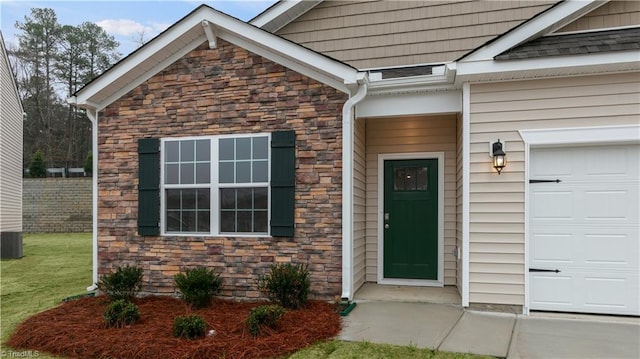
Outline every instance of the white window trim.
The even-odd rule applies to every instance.
[[[271,133],[259,133],[237,134],[222,135],[200,136],[170,137],[161,138],[160,157],[160,235],[167,237],[218,237],[231,238],[235,237],[250,238],[257,238],[270,237],[271,201]],[[231,138],[235,139],[240,138],[253,138],[255,137],[267,137],[268,164],[267,169],[268,182],[244,183],[219,183],[219,140]],[[227,232],[221,233],[219,223],[220,214],[219,195],[220,188],[241,188],[244,187],[267,187],[267,232],[263,233],[244,232],[232,233]],[[201,140],[206,139],[211,140],[210,147],[211,154],[210,159],[211,163],[210,170],[210,183],[206,184],[192,184],[176,186],[172,185],[166,186],[164,182],[165,176],[165,159],[164,154],[165,142],[170,141]],[[210,210],[210,232],[166,232],[166,202],[165,193],[167,188],[202,188],[207,187],[211,190],[210,199],[211,203]]]

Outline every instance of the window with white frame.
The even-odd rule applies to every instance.
[[[222,136],[182,138],[169,138],[162,141],[162,214],[163,219],[162,232],[166,234],[207,234],[211,235],[240,234],[267,234],[269,230],[269,134]]]

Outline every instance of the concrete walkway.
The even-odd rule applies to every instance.
[[[504,358],[640,358],[640,318],[632,318],[612,319],[593,316],[583,316],[579,318],[553,318],[534,316],[466,311],[458,306],[445,304],[374,301],[358,303],[354,310],[346,317],[340,339],[348,341],[364,341],[402,345],[414,345],[418,347],[436,349],[444,351],[479,354]]]

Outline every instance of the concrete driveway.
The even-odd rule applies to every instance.
[[[401,345],[414,345],[418,347],[436,349],[444,351],[479,354],[505,358],[640,358],[640,318],[618,318],[587,316],[576,318],[559,318],[467,311],[458,306],[444,304],[389,302],[362,302],[346,317],[340,339],[350,341],[367,341],[375,343],[385,343]]]

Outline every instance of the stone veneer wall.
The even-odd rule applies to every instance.
[[[92,232],[92,180],[89,176],[85,178],[24,178],[23,183],[23,232],[30,233],[75,232]]]
[[[99,273],[103,274],[116,267],[131,264],[141,265],[145,272],[143,288],[144,293],[176,294],[172,277],[183,268],[204,265],[219,271],[224,279],[222,296],[247,299],[260,298],[256,279],[267,272],[271,264],[279,262],[304,263],[310,265],[312,298],[333,299],[341,294],[341,170],[341,111],[347,95],[227,42],[219,39],[218,49],[210,49],[204,44],[150,79],[105,109],[99,120]],[[294,238],[172,236],[142,237],[137,234],[137,186],[138,180],[137,139],[147,137],[157,138],[242,133],[274,132],[278,130],[296,130],[296,185],[295,234]]]

